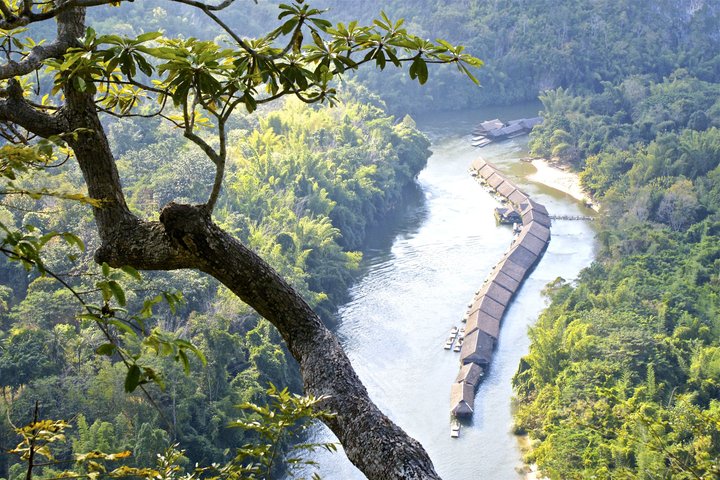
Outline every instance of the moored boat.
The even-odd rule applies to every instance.
[[[458,438],[460,434],[460,424],[454,417],[452,421],[451,419],[451,423],[450,434],[452,438]]]

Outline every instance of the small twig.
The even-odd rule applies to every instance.
[[[33,434],[29,440],[29,451],[28,466],[26,476],[26,480],[32,480],[32,473],[34,466],[35,446],[36,434]],[[39,414],[39,401],[36,399],[33,417],[33,423],[37,423]]]

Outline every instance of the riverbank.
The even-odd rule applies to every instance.
[[[593,202],[590,195],[583,189],[578,175],[559,163],[549,161],[545,159],[533,159],[529,162],[536,168],[536,172],[526,176],[528,180],[544,185],[564,193],[584,203],[597,212],[599,209],[599,205]],[[524,480],[547,480],[546,477],[540,476],[537,465],[534,463],[530,464],[526,464],[522,470]],[[518,443],[523,453],[526,453],[532,450],[532,443],[528,435],[518,436]]]
[[[590,206],[594,211],[599,211],[599,206],[593,202],[589,193],[583,189],[578,175],[570,170],[566,167],[546,159],[533,159],[529,162],[536,168],[536,172],[527,176],[528,180],[539,183],[564,193]]]
[[[537,464],[533,463],[525,463],[519,471],[520,475],[522,475],[523,480],[550,480],[540,475]],[[532,440],[527,433],[522,435],[517,435],[518,444],[523,455],[527,455],[532,449]]]

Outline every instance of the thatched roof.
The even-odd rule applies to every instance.
[[[528,209],[522,212],[522,216],[524,225],[528,225],[529,223],[534,221],[544,226],[549,228],[551,225],[551,221],[550,217],[546,214],[539,211],[535,209]]]
[[[503,182],[505,181],[505,178],[501,175],[499,173],[495,172],[494,174],[487,178],[487,182],[491,187],[496,188]]]
[[[510,277],[518,282],[523,282],[526,271],[529,269],[524,267],[505,257],[497,266],[497,271],[502,272],[506,275]]]
[[[450,403],[452,414],[459,417],[472,415],[473,412],[475,387],[466,383],[455,383],[451,385]]]
[[[524,127],[530,129],[539,124],[542,123],[542,117],[532,117],[534,118],[524,119],[521,121]]]
[[[496,207],[495,209],[495,213],[500,216],[505,217],[515,211],[512,207]]]
[[[535,210],[540,213],[549,214],[545,206],[529,198],[521,207],[524,214],[528,210]]]
[[[495,207],[495,215],[498,220],[502,223],[522,223],[522,219],[519,213],[510,207]]]
[[[469,363],[462,366],[456,378],[456,383],[465,383],[476,387],[479,383],[484,373],[483,369],[478,365],[474,363]]]
[[[468,335],[474,331],[479,330],[485,333],[494,339],[498,339],[500,328],[500,320],[481,310],[476,310],[468,316],[468,319],[466,325],[466,335]]]
[[[537,260],[538,256],[523,246],[518,244],[516,244],[511,250],[507,256],[507,258],[515,263],[528,270],[532,267]]]
[[[534,126],[542,122],[542,117],[534,117],[532,118],[525,118],[514,120],[508,122],[509,125],[520,125],[523,129],[527,130],[531,130]]]
[[[547,246],[547,242],[541,240],[533,235],[529,233],[527,228],[523,228],[520,234],[516,240],[516,242],[529,250],[536,255],[539,256]]]
[[[506,180],[496,188],[497,192],[504,197],[507,198],[516,190],[516,186],[508,180]]]
[[[536,237],[544,242],[548,242],[551,236],[550,229],[536,222],[531,222],[523,227],[523,231],[526,231],[530,234]]]
[[[527,201],[528,197],[521,191],[520,190],[516,190],[507,196],[508,200],[514,204],[519,205]]]
[[[485,121],[478,125],[473,129],[473,133],[479,134],[483,134],[496,129],[502,128],[504,125],[504,123],[498,119],[491,120]]]
[[[504,288],[510,291],[515,292],[519,288],[520,282],[509,276],[505,273],[496,269],[492,275],[489,280],[495,282]]]
[[[499,130],[496,134],[497,135],[511,135],[523,132],[525,130],[523,126],[519,123],[514,123],[512,124],[507,126]]]
[[[484,368],[490,364],[492,357],[495,340],[485,333],[479,330],[475,330],[466,336],[460,354],[461,364],[475,363]]]
[[[471,164],[471,168],[478,171],[484,167],[488,163],[481,157],[477,157]]]
[[[492,299],[485,295],[483,295],[476,300],[473,304],[470,309],[471,314],[477,310],[481,310],[493,316],[499,320],[501,319],[506,306]]]
[[[501,128],[504,124],[502,121],[497,118],[491,120],[485,121],[480,124],[480,127],[485,128],[483,129],[487,130],[498,128]]]
[[[479,171],[479,175],[486,181],[493,175],[496,173],[496,169],[490,165],[486,165]]]
[[[486,295],[491,299],[503,305],[507,306],[513,294],[514,293],[492,281],[485,284],[479,292],[478,296],[482,295]]]

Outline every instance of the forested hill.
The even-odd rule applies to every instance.
[[[707,81],[720,79],[720,3],[708,0],[664,0],[650,1],[624,0],[514,0],[502,1],[470,0],[405,0],[336,2],[328,0],[306,1],[314,7],[328,8],[328,18],[347,23],[355,19],[367,22],[377,17],[382,8],[392,19],[405,18],[405,28],[421,37],[440,38],[466,46],[467,50],[483,59],[486,66],[477,73],[482,85],[480,89],[459,75],[453,65],[431,70],[428,85],[420,86],[399,72],[385,71],[380,74],[369,69],[359,73],[358,78],[384,98],[392,111],[402,113],[495,104],[506,104],[535,99],[539,92],[559,87],[570,88],[579,92],[599,92],[604,81],[612,82],[632,74],[650,74],[658,81],[678,68],[685,68],[692,75]],[[166,2],[156,0],[123,6],[116,10],[96,10],[100,22],[95,24],[99,31],[133,34],[161,28],[169,34],[198,35],[200,30],[221,32],[198,10],[174,5],[171,13]],[[224,11],[223,20],[242,29],[249,36],[261,34],[275,27],[278,1],[261,0],[257,3]]]
[[[553,302],[530,331],[531,347],[513,381],[519,404],[517,418],[519,431],[527,431],[538,444],[530,456],[551,479],[634,478],[711,479],[720,476],[720,128],[720,85],[699,80],[681,69],[659,83],[650,76],[632,76],[615,85],[606,84],[602,93],[578,96],[561,89],[543,94],[544,124],[532,133],[531,145],[535,153],[569,163],[579,170],[583,184],[602,205],[599,229],[600,250],[596,261],[571,284],[559,280],[547,289]]]
[[[360,75],[385,98],[393,109],[415,111],[419,109],[460,108],[485,104],[510,103],[537,98],[538,92],[559,87],[570,88],[578,92],[599,92],[604,81],[612,82],[632,74],[650,74],[658,81],[680,67],[701,79],[711,81],[720,79],[720,3],[708,0],[666,0],[650,1],[624,0],[517,0],[500,1],[468,0],[461,1],[431,0],[378,2],[367,0],[347,3],[339,10],[334,2],[318,2],[330,7],[335,18],[373,15],[380,4],[390,16],[405,18],[407,28],[422,36],[444,38],[462,44],[485,61],[485,67],[477,74],[483,87],[479,89],[451,74],[452,66],[431,72],[430,80],[424,88],[405,82],[389,81],[387,77],[364,72]]]
[[[602,205],[599,260],[572,285],[559,280],[548,289],[553,302],[530,333],[533,343],[513,382],[519,403],[518,427],[539,442],[531,457],[550,478],[716,478],[720,445],[720,54],[720,1],[670,0],[345,1],[316,0],[313,6],[330,7],[329,17],[337,21],[370,20],[382,9],[419,36],[459,42],[485,61],[479,89],[449,66],[432,71],[424,88],[395,72],[360,72],[340,107],[330,110],[290,102],[228,119],[228,161],[223,192],[213,213],[218,224],[260,254],[320,312],[328,315],[346,293],[367,227],[398,203],[403,187],[414,180],[429,155],[427,141],[409,117],[390,117],[378,95],[397,113],[534,100],[542,92],[544,122],[531,139],[532,152],[571,164]],[[115,317],[118,337],[144,368],[165,373],[166,390],[147,384],[153,399],[125,392],[129,371],[115,356],[91,319],[77,320],[79,307],[69,289],[16,262],[0,259],[0,447],[15,446],[20,441],[8,419],[18,425],[30,423],[36,399],[44,418],[77,419],[58,458],[92,450],[135,452],[126,465],[147,466],[170,444],[178,441],[192,462],[208,463],[228,458],[228,450],[258,438],[251,433],[226,428],[241,402],[263,399],[268,382],[300,390],[298,377],[276,330],[227,291],[195,271],[144,274],[142,284],[132,275],[94,265],[91,256],[98,246],[88,206],[49,195],[4,196],[0,210],[3,236],[43,245],[43,263],[91,303],[118,302],[118,315],[137,315],[155,337],[193,341],[208,357],[204,370],[194,358],[190,377],[172,357],[161,357]],[[168,201],[201,202],[214,180],[206,159],[166,121],[104,117],[130,209],[142,219],[154,218]],[[169,36],[214,38],[219,45],[228,39],[201,11],[162,0],[145,0],[91,10],[91,23],[98,32],[132,36],[161,29]],[[278,1],[234,2],[221,19],[247,36],[261,35],[278,26]],[[14,180],[17,189],[43,187],[53,192],[79,192],[85,184],[74,164],[60,161],[48,174],[33,170],[31,178]],[[0,478],[27,478],[22,462],[0,453]],[[29,32],[38,39],[51,37],[52,21]],[[7,53],[34,45],[4,38]],[[87,246],[82,252],[74,236],[44,237],[50,231],[75,233]],[[53,477],[59,474],[48,465],[35,476]],[[51,78],[39,75],[33,81],[47,87]]]

